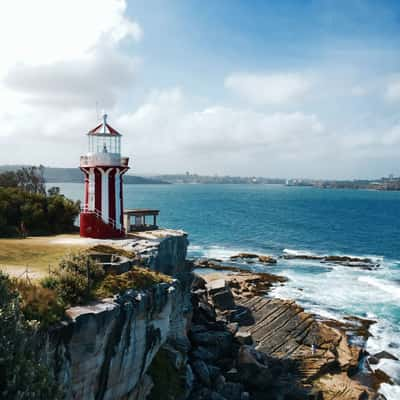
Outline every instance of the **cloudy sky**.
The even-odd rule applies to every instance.
[[[393,173],[400,176],[400,3],[396,0],[296,0],[218,0],[2,0],[0,6],[0,164],[39,163],[52,166],[77,167],[80,154],[86,152],[86,132],[97,124],[97,109],[108,111],[110,124],[123,133],[123,152],[134,159],[132,174],[189,172],[204,174],[255,175],[274,177],[351,178],[378,177]]]

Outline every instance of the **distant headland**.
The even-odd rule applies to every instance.
[[[395,191],[400,190],[400,177],[396,177],[392,175],[375,179],[358,179],[348,180],[318,179],[298,178],[294,179],[261,177],[255,176],[204,175],[187,172],[183,174],[163,174],[143,176],[126,175],[124,182],[127,184],[256,184],[275,184],[288,186],[311,187],[326,189],[351,189],[372,190]],[[82,183],[82,174],[78,168],[44,167],[44,177],[47,183]],[[29,165],[0,165],[0,172],[11,171],[16,171],[21,168]]]

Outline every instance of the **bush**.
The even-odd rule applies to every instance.
[[[155,284],[163,282],[170,282],[173,280],[166,275],[143,268],[138,267],[134,267],[129,271],[119,275],[107,275],[96,291],[96,295],[101,298],[108,297],[121,293],[129,289],[145,289]]]
[[[57,399],[61,397],[51,373],[48,365],[42,360],[41,355],[42,354],[36,330],[29,324],[25,320],[20,310],[20,298],[13,282],[7,276],[0,272],[0,398],[11,400]]]
[[[65,314],[65,305],[54,290],[40,285],[33,284],[26,280],[17,279],[13,280],[14,287],[18,291],[20,298],[20,308],[26,320],[31,321],[38,321],[40,325],[40,328],[45,328],[61,320]]]
[[[93,298],[93,291],[100,283],[104,276],[104,271],[101,265],[97,264],[90,258],[88,254],[84,252],[72,253],[67,255],[60,261],[59,270],[55,271],[48,277],[42,281],[42,286],[49,289],[54,289],[62,303],[68,306],[72,306],[85,303]]]

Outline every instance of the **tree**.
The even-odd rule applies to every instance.
[[[24,167],[16,172],[17,177],[18,181],[18,186],[25,191],[32,193],[41,194],[45,194],[46,192],[44,174],[44,166],[40,165],[39,167],[34,166],[30,167]]]
[[[52,187],[48,189],[48,195],[50,196],[54,196],[62,194],[60,192],[60,188],[58,187]]]
[[[0,236],[14,236],[21,233],[21,227],[24,226],[27,231],[33,234],[49,234],[70,232],[74,230],[74,223],[80,211],[80,203],[71,200],[60,194],[49,196],[42,194],[37,194],[25,191],[19,188],[6,188],[0,187]]]
[[[17,174],[13,171],[6,171],[2,173],[0,173],[0,187],[18,187],[18,179]]]
[[[8,187],[15,188],[17,187],[23,190],[31,193],[44,194],[46,193],[45,188],[44,170],[44,166],[40,165],[39,167],[34,166],[30,167],[24,167],[17,171],[7,171],[0,174],[0,187]]]

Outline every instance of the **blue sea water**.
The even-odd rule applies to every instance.
[[[159,222],[163,226],[188,231],[190,240],[189,257],[205,256],[228,260],[231,255],[240,251],[255,252],[279,256],[285,251],[374,257],[381,266],[377,271],[368,271],[347,267],[322,265],[318,262],[280,259],[276,266],[270,267],[255,264],[251,268],[258,270],[265,270],[287,276],[288,283],[273,290],[272,294],[279,297],[295,299],[308,310],[324,316],[340,319],[349,314],[378,320],[371,328],[373,337],[368,340],[367,348],[372,353],[385,349],[400,359],[400,192],[392,192],[353,190],[328,190],[304,187],[288,187],[277,185],[125,185],[125,208],[156,208],[161,210]],[[378,367],[389,373],[400,386],[400,362],[385,360]],[[83,184],[60,184],[63,194],[76,199],[83,199]],[[382,390],[388,399],[400,399],[400,387],[384,384]]]

